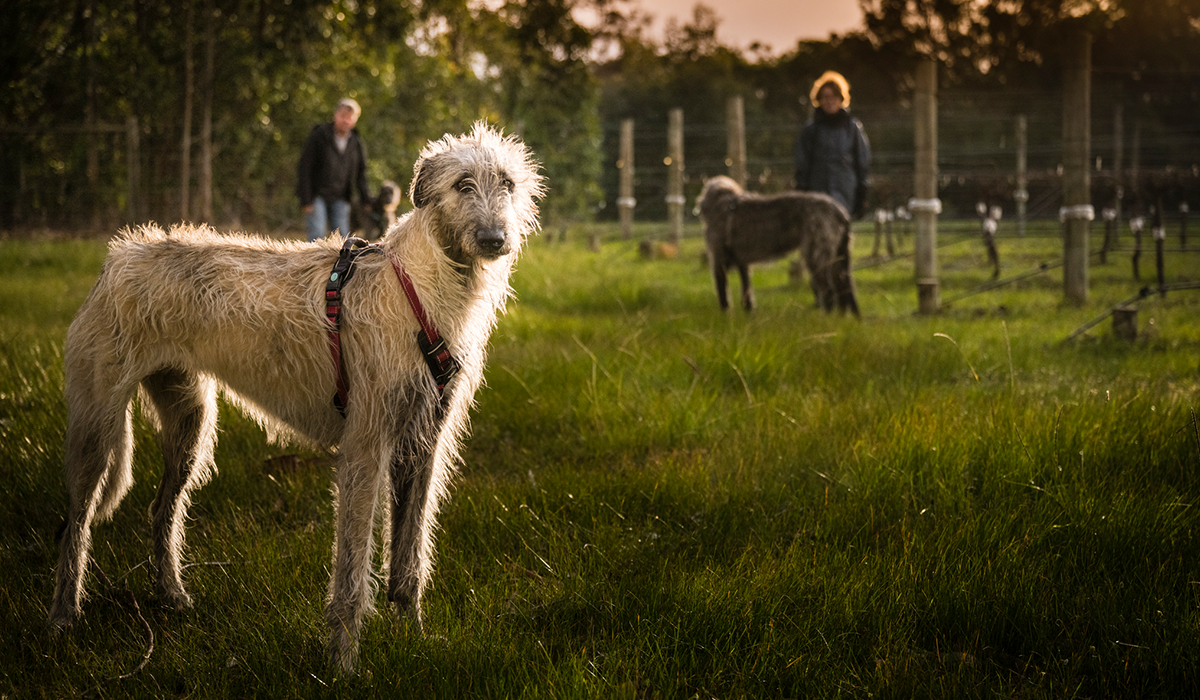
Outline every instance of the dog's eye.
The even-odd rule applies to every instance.
[[[456,182],[453,186],[455,190],[461,193],[472,193],[475,189],[475,182],[469,177],[463,177]]]
[[[515,188],[515,184],[511,178],[506,175],[501,175],[501,183],[508,192],[513,192]]]

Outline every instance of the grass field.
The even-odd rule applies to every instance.
[[[0,697],[210,697],[785,698],[860,697],[1180,698],[1200,695],[1200,291],[1180,291],[1142,301],[1137,342],[1117,341],[1104,321],[1076,342],[1060,343],[1071,331],[1137,291],[1126,251],[1091,269],[1091,301],[1083,309],[1063,304],[1059,270],[961,300],[936,317],[917,317],[911,259],[866,267],[856,273],[863,321],[817,313],[808,290],[788,288],[785,262],[757,269],[758,311],[720,314],[697,239],[688,238],[677,260],[640,261],[634,244],[608,238],[598,254],[586,249],[587,228],[532,239],[513,282],[518,294],[496,332],[460,477],[440,520],[437,573],[426,597],[426,639],[382,613],[365,628],[360,675],[343,678],[326,665],[321,617],[332,534],[329,459],[271,444],[251,421],[223,406],[217,478],[194,496],[185,576],[197,606],[181,614],[156,605],[149,567],[149,509],[160,468],[158,448],[144,421],[135,422],[137,483],[113,521],[96,528],[94,554],[111,587],[90,576],[85,616],[69,635],[52,639],[44,627],[57,551],[53,537],[67,506],[61,479],[62,339],[104,259],[103,241],[0,240],[0,570]],[[951,298],[987,282],[990,272],[973,224],[941,225],[942,296]],[[999,242],[1007,276],[1062,257],[1055,224]],[[1200,252],[1169,255],[1167,281],[1200,281]],[[155,640],[148,664],[129,678],[102,682],[137,667],[148,647],[134,600]],[[864,261],[872,243],[865,228],[854,249]],[[1153,276],[1153,254],[1143,258],[1143,275]]]

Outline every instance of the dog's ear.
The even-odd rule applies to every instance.
[[[435,155],[418,161],[414,169],[414,177],[411,188],[410,197],[415,207],[420,209],[435,200],[438,181],[441,169],[439,156]]]

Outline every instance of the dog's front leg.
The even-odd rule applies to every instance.
[[[325,610],[326,619],[330,629],[329,654],[332,662],[347,672],[353,672],[357,664],[359,630],[363,616],[372,606],[372,534],[378,495],[384,484],[385,472],[378,456],[380,452],[368,449],[366,445],[352,446],[343,443],[344,452],[337,468],[336,528],[333,558],[333,569]]]
[[[398,612],[414,622],[419,631],[422,627],[421,595],[431,573],[434,521],[438,508],[439,483],[444,467],[438,458],[438,439],[444,422],[445,410],[443,404],[436,404],[430,399],[425,401],[417,400],[399,434],[391,463],[392,497],[391,507],[392,530],[387,599],[396,605]]]

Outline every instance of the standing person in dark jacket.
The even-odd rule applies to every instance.
[[[814,118],[801,129],[795,145],[796,185],[798,190],[828,193],[845,207],[854,217],[860,216],[865,206],[867,183],[871,155],[868,141],[858,120],[853,118],[847,111],[850,103],[850,85],[842,75],[833,71],[827,71],[813,85],[810,98],[815,109]]]
[[[310,133],[303,149],[298,168],[297,194],[305,215],[308,241],[313,241],[336,229],[344,236],[350,235],[350,201],[352,191],[357,189],[364,209],[370,211],[370,198],[366,174],[366,153],[362,141],[354,127],[361,113],[361,108],[355,100],[347,98],[338,101],[332,121],[315,126]]]

